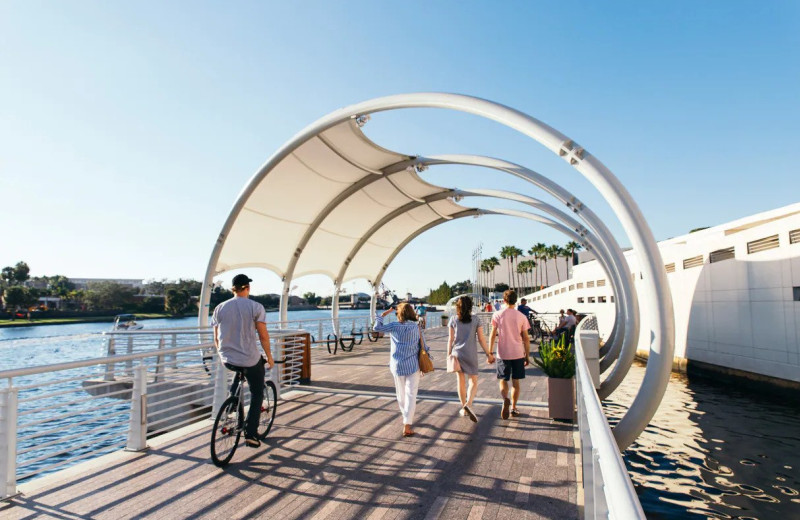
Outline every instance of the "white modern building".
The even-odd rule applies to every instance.
[[[685,370],[687,363],[722,372],[732,372],[755,379],[767,378],[772,382],[793,386],[800,383],[800,203],[662,241],[659,245],[674,303],[675,327],[674,368]],[[555,312],[562,308],[572,308],[580,312],[596,314],[601,336],[608,336],[614,323],[614,296],[606,274],[596,260],[574,266],[573,278],[527,296],[533,308],[540,312]],[[626,251],[625,257],[638,290],[642,290],[642,277],[634,251]],[[638,346],[638,354],[646,355],[650,327],[643,321]]]

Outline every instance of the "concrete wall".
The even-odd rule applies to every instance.
[[[800,203],[658,243],[666,266],[674,263],[674,272],[667,272],[675,308],[676,332],[676,357],[792,381],[800,383],[800,301],[795,301],[795,293],[800,290]],[[528,296],[535,310],[550,312],[567,307],[597,315],[601,337],[607,336],[614,322],[614,306],[608,279],[596,261],[575,266],[573,279]],[[748,244],[778,234],[778,248],[748,253]],[[635,253],[626,252],[630,270],[639,290],[641,280]],[[733,258],[711,262],[711,252],[734,247]],[[649,327],[643,323],[638,350],[649,350]],[[684,260],[702,256],[702,263],[694,267],[684,267]],[[605,280],[605,285],[598,287],[597,280]],[[795,237],[795,243],[790,243],[790,233]]]

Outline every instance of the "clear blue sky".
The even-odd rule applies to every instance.
[[[378,96],[415,91],[444,91],[470,94],[509,105],[546,122],[574,139],[605,163],[632,192],[658,240],[799,201],[800,175],[795,158],[800,140],[800,2],[726,1],[697,2],[395,2],[89,2],[7,1],[0,3],[0,191],[4,224],[0,236],[0,267],[27,260],[34,275],[134,278],[201,278],[216,237],[239,191],[267,157],[304,126],[337,108]],[[594,208],[627,243],[616,220],[594,189],[567,165],[537,144],[495,124],[462,114],[415,110],[374,116],[364,131],[381,145],[409,154],[476,153],[514,160],[557,179]],[[510,243],[526,249],[536,242],[563,244],[567,239],[539,226],[505,217],[485,217],[446,224],[421,236],[400,254],[384,280],[390,288],[421,294],[445,280],[452,282],[470,276],[470,251],[481,241],[489,254]],[[535,194],[528,185],[480,169],[434,168],[423,174],[431,182],[466,188],[491,186]],[[298,280],[295,294],[311,290],[327,295],[332,283],[318,276]],[[257,292],[278,292],[277,275],[254,272]],[[514,207],[508,203],[466,199],[484,207]]]

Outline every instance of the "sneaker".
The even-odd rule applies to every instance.
[[[511,416],[516,417],[520,416],[520,412],[515,408],[510,411]]]
[[[472,422],[477,423],[477,418],[475,414],[473,413],[469,407],[465,405],[462,410],[464,413]]]
[[[461,408],[458,413],[459,416],[464,417],[466,416],[466,413],[464,408]]]
[[[504,397],[501,412],[501,418],[504,419],[508,419],[509,417],[510,399]]]
[[[257,448],[261,446],[261,442],[260,441],[257,437],[249,435],[245,435],[245,444],[249,447]]]

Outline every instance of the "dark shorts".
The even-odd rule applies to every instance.
[[[525,358],[518,358],[520,359],[504,360],[496,359],[497,379],[502,379],[507,381],[510,379],[525,379],[525,366],[524,364]]]

